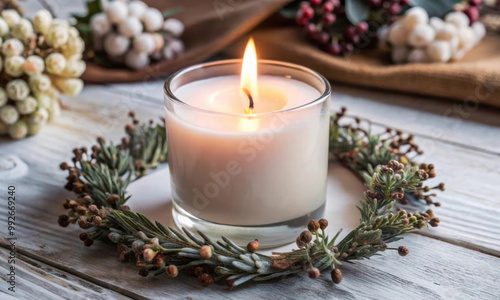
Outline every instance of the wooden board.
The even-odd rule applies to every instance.
[[[72,195],[62,189],[65,173],[58,169],[59,162],[70,159],[72,147],[90,145],[97,135],[116,139],[122,136],[124,124],[128,121],[127,113],[131,109],[136,110],[138,117],[145,120],[163,115],[162,88],[164,78],[160,77],[151,81],[125,85],[87,86],[82,94],[71,99],[64,98],[65,109],[61,118],[37,136],[21,141],[0,140],[0,159],[8,154],[19,157],[29,168],[27,174],[16,179],[0,171],[0,194],[9,185],[15,185],[18,199],[16,210],[21,221],[16,231],[19,240],[18,255],[20,297],[25,298],[55,299],[60,298],[114,298],[235,299],[306,299],[310,298],[331,299],[430,299],[498,299],[500,295],[500,259],[500,225],[497,220],[500,213],[500,159],[500,119],[497,111],[491,111],[481,106],[467,115],[460,110],[462,103],[451,103],[413,96],[404,96],[334,85],[333,107],[348,106],[350,114],[370,118],[382,127],[391,126],[416,135],[418,141],[427,152],[424,159],[437,165],[438,179],[447,182],[447,191],[438,197],[444,206],[435,210],[442,221],[439,228],[410,235],[393,246],[404,244],[410,248],[410,255],[404,258],[390,251],[369,260],[343,266],[344,279],[341,285],[333,285],[327,274],[316,281],[303,276],[284,279],[273,284],[253,285],[231,291],[220,285],[204,288],[194,279],[186,277],[170,280],[163,276],[156,278],[143,278],[137,275],[135,266],[119,262],[112,246],[98,244],[86,249],[78,239],[79,228],[59,228],[56,217],[63,212],[60,201]],[[333,164],[330,177],[329,206],[354,206],[358,194],[362,188],[360,182],[338,180],[335,176],[350,178]],[[52,1],[62,17],[69,11],[81,11],[83,0],[72,2]],[[0,270],[4,275],[5,267],[6,242],[3,230],[0,240]],[[0,224],[6,223],[6,207],[3,201],[0,205]],[[28,12],[38,9],[36,0],[28,0]],[[346,189],[346,181],[353,185]],[[341,223],[332,222],[332,228]],[[5,282],[2,276],[2,293]]]
[[[20,241],[19,253],[27,257],[124,295],[135,298],[168,298],[191,297],[195,299],[207,297],[249,299],[270,297],[280,299],[312,297],[349,299],[354,298],[398,298],[409,295],[415,299],[432,297],[445,298],[449,297],[491,299],[500,294],[494,281],[498,281],[500,262],[496,257],[481,253],[476,250],[498,255],[498,225],[496,221],[499,211],[498,188],[494,183],[499,181],[499,163],[494,154],[467,149],[453,142],[434,141],[437,150],[428,157],[437,164],[440,178],[449,183],[449,190],[441,196],[443,207],[436,211],[443,221],[440,227],[425,233],[444,241],[418,235],[410,235],[402,243],[410,247],[411,255],[403,259],[392,252],[388,252],[371,260],[345,266],[344,281],[340,286],[333,286],[327,277],[315,281],[302,277],[286,279],[275,284],[255,285],[229,292],[222,285],[204,289],[191,277],[173,281],[166,278],[143,278],[135,274],[134,265],[119,263],[112,246],[96,245],[88,250],[77,239],[79,230],[74,227],[63,229],[56,224],[57,216],[62,213],[61,200],[70,195],[61,188],[66,174],[57,168],[60,161],[70,158],[71,149],[76,146],[89,145],[92,136],[99,135],[115,138],[122,136],[122,127],[128,120],[127,111],[134,108],[143,120],[163,115],[159,83],[131,86],[112,87],[94,86],[87,87],[82,94],[73,99],[65,99],[66,110],[56,123],[44,129],[43,134],[21,141],[0,140],[0,152],[18,155],[30,168],[27,176],[12,181],[0,177],[0,188],[13,184],[17,187],[18,203],[17,210],[23,221],[17,231]],[[339,100],[335,105],[346,104],[362,114],[362,107],[353,102]],[[6,222],[6,206],[0,207],[0,225]],[[140,97],[133,90],[147,93],[150,97]],[[350,192],[339,188],[337,193],[344,195]],[[5,240],[1,239],[0,246],[5,247]],[[456,175],[465,173],[468,177]],[[420,137],[425,141],[431,139]]]
[[[11,265],[15,267],[15,280],[16,284],[14,293],[10,292],[7,295],[23,299],[32,299],[35,297],[40,300],[45,299],[124,299],[129,299],[129,298],[104,287],[97,285],[78,277],[22,255],[18,254],[14,264],[10,265],[7,259],[9,252],[1,247],[0,252],[0,270],[2,275],[9,274]],[[6,292],[7,289],[5,277],[2,276],[2,292]],[[3,295],[0,298],[5,299]]]

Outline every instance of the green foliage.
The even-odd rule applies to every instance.
[[[357,24],[368,19],[370,13],[370,9],[369,4],[367,0],[345,0],[346,15],[349,21],[353,24]]]
[[[411,6],[420,6],[426,10],[430,17],[438,17],[442,18],[446,14],[452,10],[454,5],[463,2],[460,0],[411,0]]]

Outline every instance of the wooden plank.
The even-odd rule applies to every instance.
[[[18,254],[14,265],[9,264],[7,258],[9,255],[8,249],[0,248],[0,271],[3,275],[9,274],[11,265],[15,267],[15,293],[7,291],[6,280],[2,275],[2,292],[8,292],[7,295],[13,296],[23,299],[32,299],[35,297],[40,300],[45,299],[130,299],[125,296],[82,279],[69,273],[52,267],[48,265]]]
[[[46,0],[45,2],[51,7],[55,13],[57,18],[68,18],[72,14],[82,14],[86,12],[86,0]],[[24,0],[19,3],[24,10],[25,15],[30,18],[39,10],[44,8],[42,1],[36,0]]]
[[[230,291],[225,287],[218,284],[205,289],[193,278],[181,276],[173,281],[165,276],[143,278],[136,274],[136,269],[133,265],[117,261],[115,252],[111,246],[100,244],[88,249],[80,244],[75,244],[75,232],[68,232],[65,238],[54,238],[58,242],[41,243],[37,245],[22,245],[21,253],[34,257],[64,271],[86,279],[92,282],[133,298],[191,298],[195,299],[215,297],[221,299],[294,299],[302,298],[334,299],[397,299],[403,297],[414,299],[427,299],[431,297],[437,299],[451,298],[474,299],[495,299],[500,293],[498,283],[500,275],[497,271],[500,266],[500,262],[497,258],[475,251],[452,245],[436,240],[418,235],[410,235],[401,243],[409,247],[412,254],[404,258],[399,256],[394,252],[389,251],[373,259],[343,266],[344,280],[340,285],[334,285],[326,272],[319,280],[310,280],[307,276],[293,277],[277,281],[273,284],[256,285],[252,284]],[[476,270],[480,270],[480,276]]]
[[[378,92],[358,92],[355,98],[356,90],[344,89],[347,93],[340,97],[338,92],[333,100],[334,107],[347,106],[351,114],[377,121],[388,126],[406,128],[405,132],[417,134],[417,143],[426,151],[421,160],[437,165],[438,179],[433,181],[434,186],[443,181],[447,186],[447,191],[439,194],[438,200],[444,207],[434,209],[442,221],[439,230],[422,232],[423,234],[499,256],[500,256],[500,240],[496,237],[500,236],[500,224],[495,221],[500,212],[500,200],[497,196],[500,189],[494,182],[500,182],[500,162],[497,151],[500,147],[500,128],[475,122],[483,119],[485,123],[500,124],[500,119],[491,112],[481,108],[471,115],[471,120],[456,120],[460,125],[460,130],[448,126],[450,121],[433,112],[432,107],[437,111],[444,111],[452,104],[445,102],[425,100],[423,98],[413,97],[421,102],[425,102],[424,111],[420,111],[417,104],[408,108],[396,106],[397,100],[396,96],[387,96],[389,103],[379,103],[380,97],[364,98]],[[135,95],[141,99],[162,105],[161,78],[154,82],[109,86],[113,90],[131,98]],[[427,135],[420,124],[433,128],[442,129],[440,137]],[[374,126],[375,132],[385,127]],[[402,101],[402,103],[413,103],[410,101]],[[412,118],[412,113],[417,116]]]
[[[136,109],[140,118],[154,118],[163,114],[161,101],[138,97],[134,94],[117,94],[99,86],[86,87],[82,94],[74,99],[63,101],[68,107],[56,123],[44,129],[42,134],[25,140],[13,142],[5,140],[0,140],[0,152],[18,155],[30,168],[28,175],[20,179],[8,180],[0,177],[0,189],[13,183],[17,188],[17,212],[24,220],[16,232],[21,241],[19,253],[134,298],[187,297],[248,298],[252,297],[285,299],[301,297],[378,298],[398,297],[409,295],[419,298],[431,296],[442,298],[459,293],[476,298],[487,299],[498,293],[494,284],[498,279],[499,260],[491,256],[418,235],[413,235],[404,241],[412,250],[411,260],[401,260],[394,253],[355,265],[346,266],[344,284],[334,288],[327,279],[311,281],[307,278],[293,278],[280,282],[276,285],[252,286],[248,289],[241,289],[230,293],[221,287],[204,289],[191,279],[178,280],[167,287],[166,278],[142,278],[135,274],[135,267],[117,262],[115,251],[110,246],[100,245],[86,250],[77,239],[79,229],[62,229],[56,224],[57,217],[63,210],[60,206],[61,199],[71,195],[62,189],[65,173],[58,170],[57,166],[61,160],[69,160],[72,147],[88,145],[92,136],[96,134],[118,139],[122,134],[122,127],[128,119],[126,115],[129,108]],[[429,232],[440,236],[449,228],[448,235],[451,241],[468,243],[474,248],[498,254],[498,238],[493,238],[500,231],[496,219],[500,210],[498,201],[494,198],[499,188],[491,185],[485,187],[479,185],[500,181],[500,162],[491,154],[466,151],[459,146],[436,141],[437,148],[443,150],[430,156],[436,164],[442,180],[452,180],[450,190],[441,197],[444,207],[436,211],[444,219],[440,228]],[[6,221],[5,206],[0,204],[0,225]],[[395,259],[394,263],[378,263],[386,258]],[[339,196],[351,193],[338,187]],[[481,278],[470,270],[481,270]],[[340,197],[328,200],[338,203]],[[465,172],[467,176],[454,176]],[[464,167],[463,161],[470,162]],[[463,230],[471,230],[463,235]],[[152,90],[147,93],[158,93]]]

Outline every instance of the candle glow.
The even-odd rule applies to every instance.
[[[253,114],[253,109],[252,105],[249,105],[250,97],[254,103],[258,100],[258,82],[257,78],[258,74],[257,69],[257,57],[255,45],[253,38],[250,38],[247,44],[244,54],[242,66],[241,77],[241,82],[240,86],[242,91],[244,91],[245,112],[248,114]]]

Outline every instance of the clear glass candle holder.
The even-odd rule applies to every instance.
[[[258,237],[261,247],[271,247],[293,242],[310,219],[318,219],[323,215],[325,206],[328,157],[330,102],[331,89],[327,80],[321,75],[305,67],[285,62],[258,60],[259,76],[273,75],[280,80],[294,79],[312,87],[318,96],[305,101],[302,105],[281,110],[249,115],[244,113],[238,114],[209,110],[188,104],[190,99],[177,98],[176,91],[187,84],[206,79],[223,76],[240,76],[242,60],[227,60],[201,64],[186,68],[170,76],[164,85],[168,154],[173,206],[173,216],[177,226],[193,230],[200,230],[213,237],[225,236],[243,245]]]

